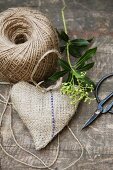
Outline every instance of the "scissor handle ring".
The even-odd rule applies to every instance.
[[[98,103],[100,103],[101,100],[100,99],[98,96],[99,89],[101,85],[104,81],[110,77],[112,77],[113,75],[113,73],[111,73],[107,75],[102,78],[97,84],[95,90],[95,96]],[[109,113],[113,113],[112,109],[111,111],[110,109]]]

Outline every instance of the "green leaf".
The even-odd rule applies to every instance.
[[[62,59],[59,59],[58,62],[61,67],[65,70],[70,71],[71,69],[69,64],[67,64],[69,63]]]
[[[55,73],[50,77],[49,76],[49,80],[55,81],[59,79],[59,78],[64,76],[68,71],[66,70],[62,70],[64,71],[60,71]]]
[[[82,73],[80,72],[76,70],[77,71],[73,70],[75,71],[72,71],[72,74],[78,79],[80,79],[84,77],[80,74]]]
[[[95,84],[89,77],[85,76],[83,80],[83,82],[86,86],[86,84],[90,85],[88,86],[93,85],[94,89],[95,88]]]
[[[70,71],[68,74],[68,76],[66,82],[70,82],[72,78],[72,75]]]
[[[71,44],[69,46],[69,52],[71,56],[76,57],[80,57],[81,55],[81,49],[80,48],[75,46]]]
[[[57,30],[58,35],[60,39],[65,41],[68,42],[69,38],[67,34],[63,31],[62,30],[60,34]]]
[[[94,37],[91,38],[87,40],[90,44],[94,39]]]
[[[93,81],[85,75],[86,76],[82,76],[80,71],[73,71],[72,74],[76,76],[75,77],[81,81],[84,86],[86,86],[86,84],[90,85],[88,86],[93,85],[94,88],[95,86],[95,85]]]
[[[83,52],[86,51],[87,47],[88,46],[77,46],[74,44],[70,44],[69,47],[69,52],[71,56],[76,57],[78,58],[82,56]]]
[[[79,46],[79,47],[82,46],[88,46],[89,45],[89,41],[88,41],[84,39],[73,39],[75,40],[71,40],[70,42],[72,45]]]
[[[90,63],[89,63],[85,65],[82,67],[75,68],[78,70],[82,72],[82,71],[86,71],[90,69],[94,66],[94,62]]]
[[[94,56],[96,54],[97,48],[98,47],[91,49],[90,48],[87,52],[86,50],[86,53],[81,57],[80,58],[76,64],[76,68],[77,67],[84,65],[84,63]]]

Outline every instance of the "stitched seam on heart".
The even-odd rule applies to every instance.
[[[55,117],[54,112],[54,107],[53,94],[51,90],[51,106],[52,120],[52,137],[51,135],[52,139],[54,137],[55,129],[55,119],[54,115]]]

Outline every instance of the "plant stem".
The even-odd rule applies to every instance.
[[[66,7],[65,0],[64,2],[64,6],[61,11],[62,15],[62,17],[64,28],[65,33],[67,34],[67,29],[65,17],[64,15],[64,11]]]
[[[69,43],[67,43],[66,46],[66,50],[68,62],[71,68],[72,68],[71,61],[70,61],[69,48]]]
[[[66,7],[65,1],[63,0],[63,4],[64,6],[61,11],[62,15],[62,18],[64,27],[64,31],[67,35],[67,29],[65,17],[64,11]],[[70,59],[69,50],[69,41],[66,45],[66,49],[68,50],[66,50],[67,58],[69,64],[72,69],[73,70]]]

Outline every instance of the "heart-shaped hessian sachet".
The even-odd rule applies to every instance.
[[[15,109],[29,130],[33,138],[35,145],[36,150],[38,150],[45,147],[53,138],[55,136],[67,125],[70,119],[71,119],[75,112],[78,104],[76,104],[76,106],[70,104],[70,99],[68,96],[61,94],[60,90],[55,90],[49,91],[45,93],[41,92],[40,89],[36,88],[35,86],[30,84],[26,82],[19,82],[12,87],[11,96],[12,102]]]

